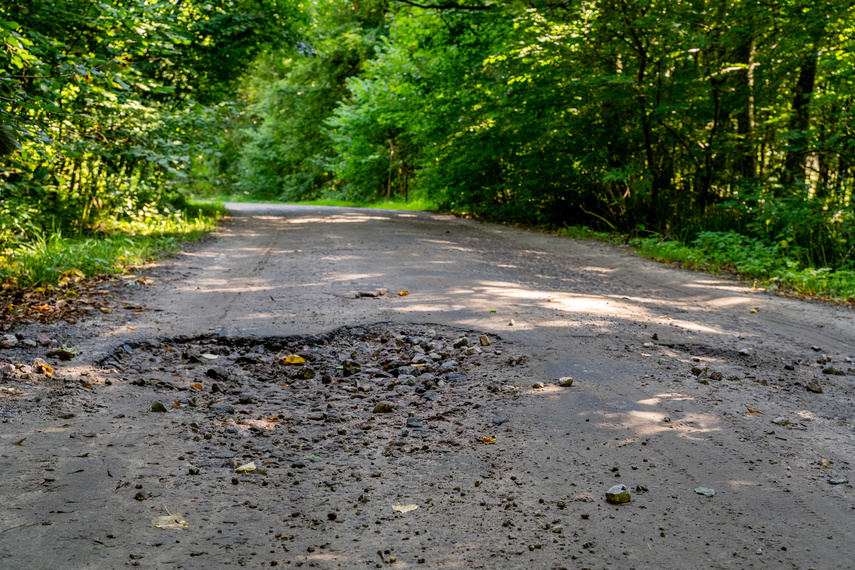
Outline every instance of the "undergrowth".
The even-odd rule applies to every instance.
[[[730,231],[726,232],[699,232],[696,238],[688,243],[665,241],[655,237],[634,238],[629,241],[642,255],[661,261],[682,263],[684,267],[716,273],[726,271],[748,280],[753,280],[770,290],[790,291],[801,295],[836,301],[852,302],[855,295],[855,271],[848,268],[806,267],[801,260],[805,259],[804,253],[794,246],[785,246],[780,243],[771,244],[759,239]]]
[[[19,288],[40,285],[55,285],[64,281],[106,274],[121,274],[131,267],[142,265],[164,254],[177,251],[183,243],[200,239],[215,227],[224,210],[221,205],[195,205],[184,211],[161,213],[154,209],[142,209],[136,215],[124,218],[103,220],[96,228],[82,235],[65,236],[60,233],[39,233],[27,242],[9,247],[0,254],[0,280],[8,286]]]
[[[364,202],[330,199],[319,199],[315,200],[297,202],[272,200],[264,200],[265,203],[293,204],[304,205],[349,207],[396,210],[415,211],[435,211],[439,208],[436,203],[425,199],[412,199],[407,201],[399,200],[387,200],[375,202]],[[216,203],[232,202],[245,203],[256,203],[260,201],[246,194],[225,194],[203,199],[207,202]]]
[[[803,249],[783,241],[771,243],[733,231],[699,231],[691,241],[666,240],[659,237],[640,237],[630,238],[620,233],[595,231],[586,226],[565,226],[556,231],[559,236],[616,243],[630,243],[642,256],[668,263],[679,263],[686,268],[714,273],[730,273],[770,290],[837,302],[855,303],[855,269],[849,266],[838,268],[809,266],[805,260],[810,258]]]

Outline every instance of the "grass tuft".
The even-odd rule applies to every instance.
[[[41,285],[55,285],[70,275],[80,278],[106,274],[122,274],[127,268],[145,264],[164,254],[177,251],[184,243],[200,239],[214,228],[223,211],[222,206],[207,205],[195,208],[193,216],[181,211],[161,215],[153,211],[125,220],[106,220],[99,229],[84,236],[66,237],[58,233],[36,235],[31,241],[8,249],[0,254],[0,280],[19,288]]]
[[[331,199],[323,199],[294,202],[290,201],[268,200],[259,201],[247,195],[239,194],[225,194],[203,199],[208,203],[222,203],[226,202],[249,203],[268,203],[325,206],[352,207],[360,208],[417,211],[438,211],[437,203],[424,199],[412,199],[408,201],[398,200],[388,200],[377,202],[360,202]]]

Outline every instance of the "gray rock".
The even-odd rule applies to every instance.
[[[495,414],[492,418],[492,422],[495,426],[499,426],[507,422],[508,421],[508,417],[506,415],[502,414]]]
[[[620,484],[611,487],[606,491],[605,496],[608,502],[617,504],[630,502],[631,498],[628,488],[624,484]]]
[[[829,484],[833,485],[848,484],[850,481],[846,478],[827,478],[826,480]]]
[[[814,393],[822,393],[823,389],[820,383],[817,379],[812,379],[807,383],[806,388],[807,390]]]
[[[373,409],[373,413],[390,413],[394,411],[395,407],[393,403],[386,401],[382,401],[377,403]]]
[[[355,298],[377,298],[385,296],[389,293],[388,289],[384,288],[378,288],[378,289],[367,291],[359,291],[354,294]]]
[[[206,376],[214,380],[227,381],[229,377],[228,371],[224,368],[219,366],[213,366],[205,372]]]
[[[23,339],[25,340],[21,341],[23,345],[29,348],[35,348],[39,345],[38,344],[35,340],[29,339]]]
[[[237,358],[235,362],[239,364],[257,364],[265,362],[265,358],[263,355],[256,353],[251,353],[249,354],[243,355]],[[199,356],[199,360],[194,361],[199,362],[202,358],[200,353]],[[191,358],[191,362],[195,362],[192,360]]]
[[[202,361],[201,353],[198,349],[190,348],[183,353],[184,358],[185,358],[191,363],[198,363]],[[128,353],[132,355],[133,351],[128,345],[123,345],[123,350]]]
[[[398,383],[407,385],[408,386],[414,386],[416,383],[416,378],[414,375],[406,374],[400,374],[397,378]]]
[[[414,417],[408,417],[406,421],[406,426],[409,428],[415,428],[422,427],[422,421],[424,421],[420,418]]]
[[[468,338],[464,337],[460,337],[453,342],[453,347],[456,349],[467,347],[469,344]]]
[[[466,375],[458,373],[450,373],[445,376],[445,380],[450,383],[453,382],[462,382],[468,379]]]
[[[487,336],[483,334],[479,336],[479,341],[482,347],[483,346],[487,346],[491,345],[491,341],[490,340]]]
[[[210,405],[209,410],[215,413],[223,415],[230,415],[235,413],[235,409],[233,405],[223,402]]]
[[[162,403],[158,402],[152,405],[149,410],[150,412],[161,413],[166,413],[168,410]]]
[[[18,341],[17,337],[13,334],[4,334],[0,340],[0,347],[5,348],[13,348],[17,346]]]
[[[342,370],[345,377],[351,376],[360,372],[361,368],[360,364],[352,360],[345,360],[342,364]]]
[[[71,360],[73,358],[77,355],[77,350],[73,348],[68,348],[64,346],[63,347],[49,351],[47,354],[48,357],[55,358],[65,361]]]

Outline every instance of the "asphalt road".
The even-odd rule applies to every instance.
[[[449,479],[431,489],[440,495],[472,487],[468,497],[414,519],[434,540],[424,548],[426,567],[852,568],[854,495],[851,484],[827,481],[849,478],[854,452],[852,375],[822,374],[829,363],[845,374],[855,350],[852,309],[779,297],[736,282],[639,259],[630,249],[428,213],[254,204],[227,204],[232,217],[218,236],[155,269],[155,285],[135,294],[135,300],[155,310],[110,321],[84,342],[94,360],[122,345],[186,335],[260,339],[324,333],[345,326],[390,323],[389,327],[441,328],[501,339],[507,356],[525,356],[525,362],[503,372],[519,390],[494,412],[508,415],[495,446],[475,446],[445,460],[432,458],[422,477],[415,462],[386,489],[416,488],[441,475]],[[386,549],[394,530],[368,534],[344,524],[324,553],[297,547],[279,559],[282,563],[354,568],[381,561],[373,552]],[[625,483],[634,497],[628,505],[608,505],[602,494],[615,483]],[[476,502],[475,480],[494,481],[488,500]],[[183,546],[174,546],[169,554],[140,560],[166,564]],[[561,390],[555,383],[559,377],[574,377],[574,387]],[[211,562],[185,558],[184,567],[203,567]],[[806,390],[809,380],[822,382],[822,394]],[[694,492],[701,487],[716,489],[712,498]],[[417,556],[396,566],[419,567]],[[297,532],[296,545],[315,543]],[[389,292],[378,297],[358,296],[381,289]],[[503,507],[482,509],[491,499]]]

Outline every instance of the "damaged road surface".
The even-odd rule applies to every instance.
[[[840,568],[852,566],[854,497],[851,469],[855,450],[855,335],[851,309],[772,296],[727,280],[648,262],[621,248],[424,213],[240,204],[219,236],[132,279],[98,285],[85,295],[58,301],[72,322],[25,318],[12,323],[0,341],[0,463],[4,476],[0,496],[0,566],[11,568],[214,568],[227,566],[337,568]]]

